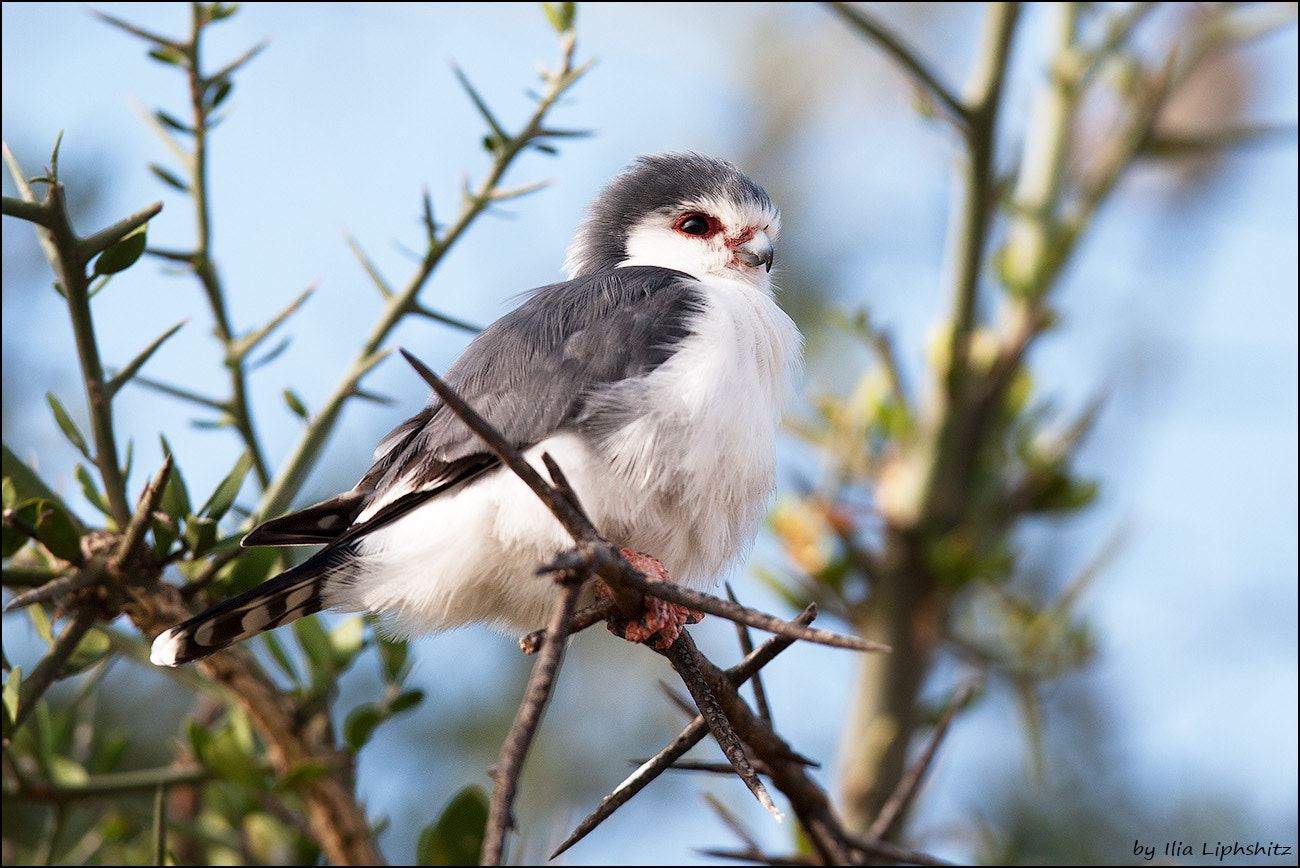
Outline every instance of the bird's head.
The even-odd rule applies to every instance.
[[[770,292],[770,272],[780,223],[779,213],[763,189],[730,163],[694,153],[640,156],[626,172],[613,179],[590,206],[571,244],[565,266],[571,278],[593,274],[623,266],[650,265],[679,270],[700,279],[732,279],[762,291]]]

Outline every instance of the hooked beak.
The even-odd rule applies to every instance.
[[[735,246],[734,250],[737,259],[744,264],[751,266],[764,265],[767,272],[771,271],[774,254],[774,248],[770,237],[762,230],[756,230],[750,238]]]

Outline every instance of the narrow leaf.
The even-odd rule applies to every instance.
[[[192,509],[188,491],[179,462],[174,465],[160,503],[160,508],[164,513],[178,519],[192,514]],[[162,454],[176,456],[165,438],[161,438]]]
[[[217,527],[215,521],[206,517],[189,515],[185,519],[183,537],[189,550],[194,558],[199,558],[211,551],[217,540]]]
[[[79,452],[89,460],[93,461],[86,441],[69,415],[53,392],[47,392],[46,396],[55,418],[56,422],[64,435]]]
[[[165,126],[177,131],[192,135],[195,132],[193,128],[185,124],[168,113],[159,109],[154,114],[158,121]]]
[[[184,54],[177,50],[172,48],[161,48],[148,51],[149,57],[161,63],[180,66],[184,64]]]
[[[214,82],[209,101],[209,110],[217,108],[229,95],[233,88],[233,83],[229,78],[224,78],[217,82]]]
[[[112,510],[103,496],[99,491],[95,480],[91,473],[84,465],[78,464],[75,473],[81,485],[83,497],[105,515],[112,516]]]
[[[299,397],[290,389],[285,389],[283,393],[286,403],[294,414],[305,420],[309,418],[309,412]]]
[[[14,666],[4,684],[2,694],[4,714],[4,734],[7,739],[11,732],[13,722],[17,719],[18,714],[20,690],[22,678],[22,666]]]
[[[111,641],[104,631],[92,627],[81,639],[64,665],[62,676],[71,676],[89,669],[105,660],[111,651]]]
[[[275,635],[273,631],[268,631],[262,634],[262,638],[273,660],[290,679],[297,685],[301,686],[302,682],[299,674],[283,645]]]
[[[176,175],[157,164],[150,164],[149,168],[153,174],[165,183],[182,192],[191,193],[189,185]]]
[[[214,521],[220,521],[232,504],[240,489],[247,474],[253,463],[251,454],[247,449],[239,458],[230,472],[220,484],[202,508],[200,514],[209,518]]]
[[[366,703],[352,710],[345,719],[344,734],[345,743],[349,750],[356,753],[368,742],[374,730],[383,719],[383,715],[377,705],[373,703]],[[456,864],[476,864],[470,862]]]
[[[418,705],[425,699],[425,692],[414,688],[413,690],[405,691],[396,697],[389,706],[389,715],[395,715]]]

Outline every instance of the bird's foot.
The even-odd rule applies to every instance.
[[[614,634],[631,642],[649,642],[658,649],[666,649],[677,639],[685,625],[696,623],[703,619],[704,613],[689,608],[685,606],[647,595],[644,599],[644,607],[641,617],[632,619],[610,618],[607,622],[608,629]],[[650,581],[670,581],[666,569],[658,559],[652,556],[621,547],[621,554],[634,568],[646,575]],[[611,594],[601,581],[596,586],[597,597],[602,598]]]

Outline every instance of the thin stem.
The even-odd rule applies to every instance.
[[[16,732],[34,708],[37,701],[53,683],[62,676],[64,666],[81,640],[94,625],[97,618],[97,612],[93,606],[83,606],[76,609],[70,620],[38,663],[23,680],[19,689],[19,707],[12,726]]]
[[[226,366],[230,382],[231,395],[225,406],[231,421],[252,457],[253,468],[262,489],[269,484],[271,476],[253,425],[253,418],[247,395],[247,375],[243,359],[230,352],[237,341],[230,322],[225,293],[213,258],[208,170],[209,107],[207,93],[216,79],[203,76],[201,62],[201,42],[208,19],[199,2],[192,5],[190,42],[182,47],[188,58],[187,69],[193,125],[194,146],[190,161],[197,241],[191,265],[202,286],[214,319],[214,332],[227,350]]]

